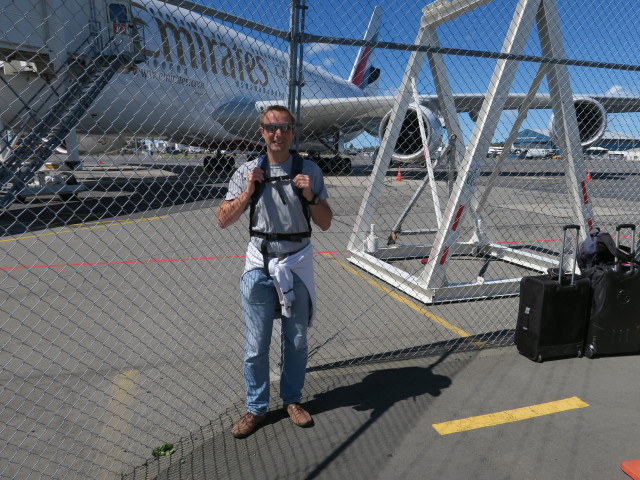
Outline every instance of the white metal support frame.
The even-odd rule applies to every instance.
[[[558,139],[565,161],[565,179],[570,195],[576,223],[586,228],[581,228],[581,234],[584,239],[594,227],[593,209],[589,199],[586,181],[587,173],[578,131],[578,126],[568,70],[567,66],[555,64],[549,67],[547,76],[552,102],[554,117],[558,119]],[[565,54],[562,42],[559,18],[555,1],[545,0],[541,6],[537,19],[543,55],[549,58],[564,58]]]
[[[409,60],[393,112],[356,221],[349,245],[350,261],[422,302],[432,303],[514,295],[518,293],[520,277],[495,280],[486,280],[480,276],[468,282],[449,283],[446,271],[453,257],[462,255],[487,256],[539,272],[558,265],[558,258],[516,250],[491,242],[482,227],[482,209],[497,173],[493,174],[482,198],[476,199],[476,185],[482,166],[502,112],[519,63],[513,60],[498,59],[487,93],[468,146],[464,146],[445,66],[440,55],[429,55],[429,61],[443,115],[450,136],[455,135],[458,174],[432,245],[417,245],[382,247],[373,252],[365,248],[367,228],[372,223],[373,215],[403,118],[397,112],[405,112],[411,97],[411,82],[421,70],[424,59],[424,53],[414,52]],[[541,65],[524,101],[507,141],[512,143],[544,76],[548,79],[554,114],[559,126],[559,145],[564,154],[567,185],[576,223],[588,227],[580,230],[585,237],[594,223],[585,181],[586,176],[567,66],[555,64]],[[503,53],[517,55],[522,53],[533,25],[536,20],[543,55],[548,58],[564,58],[564,52],[555,0],[519,0],[502,48]],[[424,7],[420,29],[415,44],[420,45],[438,45],[436,26],[485,4],[490,0],[470,0],[446,1],[440,0]],[[391,265],[390,261],[427,256],[429,260],[419,275],[413,275]],[[468,212],[474,216],[475,232],[468,242],[458,242],[459,226]],[[498,163],[498,169],[509,151],[505,148]]]
[[[442,215],[433,168],[433,164],[429,152],[427,136],[425,130],[423,116],[419,114],[417,115],[425,159],[425,162],[427,170],[427,176],[430,187],[432,191],[432,197],[436,219],[436,223],[439,229],[442,222]],[[416,105],[419,105],[419,98],[415,78],[412,78],[412,89]]]
[[[428,233],[436,233],[437,229],[402,230],[402,224],[428,184],[431,190],[433,206],[436,219],[436,225],[438,229],[442,223],[442,212],[435,179],[434,168],[429,151],[427,134],[426,133],[422,116],[419,113],[417,116],[427,171],[427,174],[414,193],[412,197],[397,220],[388,238],[387,245],[395,244],[395,242],[400,235]],[[417,106],[419,103],[419,98],[414,77],[411,81],[414,100]],[[373,253],[370,248],[367,248],[367,253]],[[371,235],[375,235],[372,230]]]
[[[412,98],[411,82],[421,70],[426,53],[417,51],[411,53],[391,114],[389,122],[379,149],[377,160],[372,171],[369,184],[365,192],[348,246],[351,252],[363,252],[366,239],[379,195],[400,130],[408,106]],[[492,0],[437,0],[424,8],[420,27],[414,44],[420,45],[437,44],[436,27]],[[439,66],[434,77],[440,105],[450,137],[456,136],[456,155],[463,151],[462,136],[444,62],[440,56],[429,56],[430,64]]]

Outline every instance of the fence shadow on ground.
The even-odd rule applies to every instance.
[[[416,426],[416,418],[424,414],[439,395],[452,385],[456,375],[475,359],[480,350],[460,351],[454,346],[444,351],[426,356],[356,364],[311,372],[307,379],[305,406],[314,416],[315,424],[312,428],[302,429],[295,427],[277,402],[273,401],[266,421],[248,439],[236,440],[229,432],[231,425],[245,410],[240,401],[211,422],[177,443],[175,452],[172,456],[152,458],[122,478],[128,480],[153,478],[172,479],[262,478],[267,479],[280,478],[374,478],[406,433]],[[272,387],[273,397],[277,394],[277,381]]]

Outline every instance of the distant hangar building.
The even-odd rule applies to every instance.
[[[610,151],[621,151],[640,148],[640,139],[631,135],[620,132],[608,132],[607,130],[601,140],[592,145],[596,147],[604,148]]]
[[[523,129],[518,135],[513,144],[513,149],[558,149],[551,139],[548,130]],[[607,131],[599,141],[592,145],[592,147],[604,148],[609,151],[621,151],[640,148],[640,138],[624,133],[620,132]]]
[[[520,131],[513,144],[513,148],[516,150],[539,149],[555,149],[557,148],[553,142],[552,142],[548,131],[528,129],[524,129]]]

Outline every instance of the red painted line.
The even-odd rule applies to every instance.
[[[215,260],[234,259],[245,258],[247,255],[239,255],[235,256],[201,257],[170,259],[158,259],[121,261],[109,262],[89,262],[70,264],[40,265],[0,267],[0,270],[36,269],[37,268],[53,268],[76,267],[86,267],[120,265],[127,265],[149,263],[181,262],[192,261],[202,261]],[[329,253],[329,254],[340,253],[348,253],[347,249],[342,251],[313,252],[316,254]]]
[[[465,207],[464,205],[460,205],[456,214],[453,225],[452,226],[452,231],[455,231],[457,228],[464,209]]]
[[[446,259],[448,255],[449,249],[448,245],[444,250],[440,260],[439,262],[442,266],[446,261]]]
[[[245,256],[230,256],[226,257],[209,257],[173,259],[165,259],[155,260],[157,259],[143,260],[120,261],[112,262],[90,262],[71,264],[40,265],[24,266],[0,267],[0,269],[5,270],[23,269],[44,268],[80,267],[87,266],[98,266],[121,265],[132,264],[153,263],[174,262],[193,261],[212,260],[221,259],[242,258]]]
[[[532,243],[551,242],[555,242],[562,241],[561,237],[558,239],[552,239],[532,240],[526,240],[508,241],[496,242],[494,243],[501,244],[509,244],[528,243]]]
[[[582,189],[583,201],[584,204],[588,204],[589,202],[588,194],[587,191],[586,182],[582,180],[581,185]]]

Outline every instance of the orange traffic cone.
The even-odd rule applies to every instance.
[[[621,462],[621,469],[628,475],[635,480],[640,480],[640,460],[629,460]]]
[[[590,168],[587,169],[587,174],[586,178],[587,182],[590,182],[591,181],[591,177]]]
[[[396,181],[402,181],[401,170],[399,165],[396,178]]]

